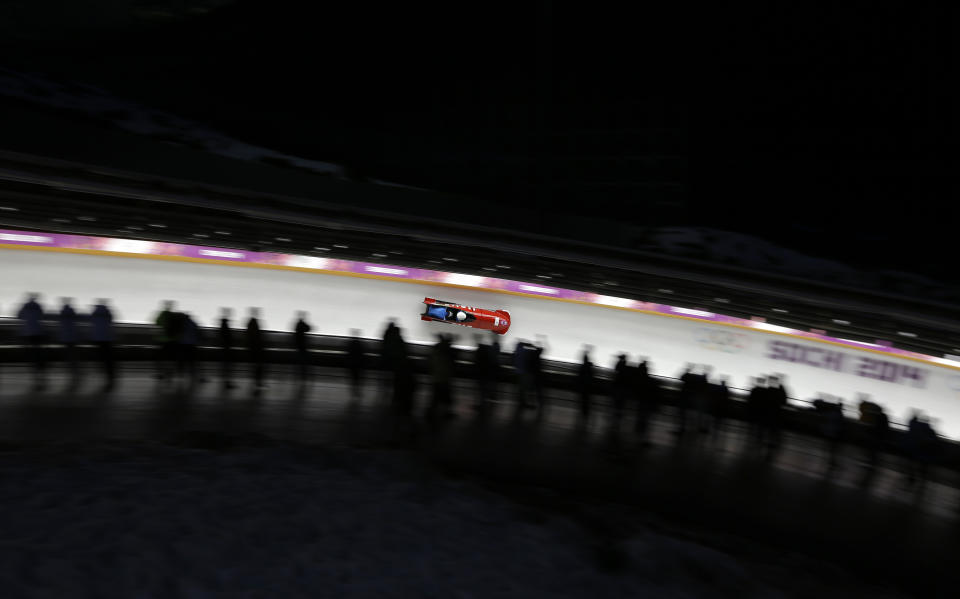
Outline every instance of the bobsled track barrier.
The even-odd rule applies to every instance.
[[[874,469],[863,468],[872,452],[868,430],[851,421],[839,458],[840,467],[830,470],[817,415],[797,406],[785,413],[784,431],[776,451],[766,457],[744,420],[743,401],[735,401],[721,426],[712,425],[710,434],[699,433],[692,416],[688,434],[677,437],[676,380],[661,379],[663,404],[651,415],[645,435],[633,431],[637,413],[632,404],[621,422],[611,407],[609,378],[597,379],[591,418],[584,424],[577,401],[574,364],[547,361],[544,410],[519,410],[510,367],[504,365],[498,393],[483,409],[473,410],[478,395],[468,352],[460,353],[453,386],[453,418],[430,418],[429,346],[410,346],[419,384],[411,417],[404,417],[389,400],[389,379],[378,368],[376,340],[364,341],[370,368],[356,397],[343,367],[346,338],[318,335],[311,340],[312,379],[301,386],[288,333],[268,333],[267,389],[260,396],[252,393],[253,372],[237,351],[232,390],[220,386],[220,350],[206,346],[200,351],[202,384],[157,383],[153,326],[118,326],[119,381],[112,391],[104,392],[95,347],[80,348],[81,373],[75,380],[62,362],[51,365],[45,390],[33,391],[31,367],[18,347],[0,348],[0,459],[17,474],[7,478],[21,495],[24,481],[50,480],[52,470],[67,469],[72,478],[99,460],[154,472],[138,455],[174,450],[170,467],[184,469],[183,478],[221,489],[223,471],[197,477],[187,457],[213,455],[235,467],[237,454],[273,457],[253,460],[251,471],[262,473],[264,485],[287,484],[291,460],[308,464],[295,478],[312,481],[317,468],[335,468],[352,477],[370,474],[342,457],[344,448],[359,448],[364,455],[390,455],[414,466],[413,496],[427,502],[430,515],[445,523],[442,507],[429,499],[437,485],[477,483],[518,500],[524,524],[537,527],[538,518],[571,516],[607,544],[642,532],[649,526],[712,546],[743,548],[746,542],[764,548],[779,560],[799,560],[803,581],[790,581],[791,590],[826,571],[809,560],[822,561],[875,585],[891,582],[931,597],[952,584],[960,542],[956,531],[958,502],[956,445],[948,444],[921,484],[906,485],[913,462],[903,454],[902,433],[890,434]],[[337,488],[322,488],[321,495],[342,504]],[[40,495],[48,511],[52,497],[72,498],[71,492]],[[41,467],[19,464],[36,453]],[[180,485],[181,477],[158,471],[174,485]],[[2,323],[5,338],[16,323]],[[824,535],[851,542],[825,542]],[[840,584],[831,574],[830,589]],[[379,530],[380,522],[362,528]]]
[[[853,399],[857,392],[867,393],[900,421],[909,407],[920,407],[939,420],[938,431],[957,437],[959,417],[954,411],[956,364],[887,348],[862,346],[712,314],[572,291],[537,284],[308,257],[256,256],[233,250],[5,231],[0,263],[0,453],[26,451],[36,443],[50,462],[49,440],[70,452],[71,443],[164,441],[191,448],[286,447],[301,443],[334,446],[408,448],[444,473],[470,474],[544,512],[580,513],[585,498],[640,507],[657,519],[699,531],[778,546],[777,555],[811,555],[876,582],[891,581],[910,590],[940,597],[957,573],[958,445],[946,442],[918,484],[907,484],[916,469],[902,430],[895,430],[877,448],[866,426],[851,420],[839,453],[840,467],[829,469],[821,419],[808,402],[818,391]],[[81,377],[71,378],[62,348],[50,345],[47,388],[34,391],[29,354],[22,346],[15,316],[26,292],[39,292],[53,333],[60,297],[71,297],[82,312],[97,298],[108,298],[116,318],[118,381],[113,391],[103,391],[96,347],[80,344]],[[454,374],[452,418],[429,418],[431,344],[439,331],[456,335],[464,350],[474,347],[471,329],[420,320],[424,297],[438,297],[472,306],[509,311],[514,322],[504,338],[499,393],[482,409],[474,410],[478,389],[471,351],[459,351]],[[156,381],[156,314],[162,300],[173,300],[204,327],[199,353],[201,385],[179,385]],[[702,435],[693,415],[686,435],[675,435],[679,420],[677,375],[687,363],[713,365],[715,374],[729,376],[734,399],[721,425]],[[261,307],[266,336],[267,391],[251,394],[253,374],[243,350],[233,352],[235,389],[221,387],[221,355],[213,326],[222,307],[234,308],[234,327],[242,330],[248,307]],[[634,431],[638,413],[632,403],[621,421],[611,404],[610,365],[618,352],[649,358],[662,391],[662,404],[651,417],[646,435]],[[745,414],[744,391],[749,376],[784,372],[792,398],[775,451],[758,446]],[[417,386],[411,418],[400,415],[388,400],[389,378],[380,369],[378,336],[392,316],[408,339]],[[509,354],[515,341],[545,336],[545,409],[519,409]],[[576,389],[578,355],[584,342],[593,345],[598,368],[590,420],[583,422]],[[291,330],[297,310],[309,313],[311,380],[300,386]],[[355,398],[345,371],[348,334],[360,328],[368,370]],[[630,520],[620,514],[603,523],[583,517],[612,544]],[[857,539],[858,544],[823,542],[829,538]],[[876,454],[878,466],[865,468]]]
[[[712,365],[714,375],[728,377],[731,387],[744,388],[752,376],[783,373],[792,399],[802,403],[824,393],[854,401],[861,392],[885,407],[894,422],[905,422],[911,409],[921,409],[937,420],[938,432],[952,438],[960,438],[960,363],[881,345],[851,341],[713,313],[559,288],[542,284],[370,263],[137,240],[3,230],[0,235],[0,274],[6,284],[0,290],[0,315],[14,317],[26,292],[40,292],[46,309],[56,312],[59,296],[74,297],[79,307],[100,297],[109,298],[118,323],[152,323],[162,300],[174,300],[201,325],[213,325],[222,307],[234,308],[235,326],[242,326],[250,307],[262,308],[261,327],[276,331],[290,331],[297,311],[306,310],[317,334],[343,336],[358,328],[366,338],[379,337],[388,318],[395,318],[408,342],[432,343],[439,332],[455,334],[458,346],[474,346],[473,334],[490,334],[455,325],[420,321],[423,297],[428,296],[493,310],[502,308],[512,315],[511,329],[500,341],[506,351],[518,340],[545,336],[545,356],[555,362],[577,362],[584,343],[594,346],[593,359],[601,366],[611,365],[616,354],[626,352],[632,361],[647,356],[655,374],[674,378],[688,363]]]

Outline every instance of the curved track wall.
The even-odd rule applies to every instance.
[[[46,251],[35,249],[4,249],[0,251],[0,314],[13,317],[26,291],[42,292],[45,308],[56,310],[59,296],[72,296],[81,307],[100,297],[110,298],[118,321],[151,322],[162,299],[175,299],[180,309],[192,313],[201,324],[214,325],[222,307],[233,308],[237,325],[245,318],[249,307],[260,307],[265,328],[288,331],[298,310],[306,310],[317,332],[342,336],[357,328],[368,338],[379,335],[388,317],[395,317],[411,342],[430,342],[438,331],[453,332],[464,346],[472,344],[473,330],[419,320],[423,297],[430,296],[482,307],[510,310],[514,324],[502,342],[507,348],[520,338],[546,337],[548,358],[576,362],[584,342],[594,346],[594,360],[610,366],[616,353],[625,352],[632,358],[649,357],[657,374],[677,375],[687,363],[713,365],[715,374],[728,376],[732,386],[744,387],[753,375],[784,372],[792,396],[807,399],[823,391],[852,401],[859,392],[888,407],[894,420],[905,421],[910,408],[920,408],[939,420],[938,429],[949,437],[960,438],[960,372],[950,366],[875,350],[860,349],[789,334],[774,327],[761,330],[676,315],[671,316],[628,309],[444,284],[175,260]]]

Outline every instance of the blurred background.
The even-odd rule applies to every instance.
[[[147,542],[121,538],[148,519],[128,516],[144,499],[111,496],[103,476],[169,489],[162,481],[112,465],[106,455],[155,461],[157,470],[230,473],[229,482],[214,489],[185,485],[212,505],[229,506],[230,484],[253,505],[216,525],[238,538],[278,538],[269,554],[328,553],[366,541],[412,547],[396,572],[385,564],[400,558],[367,548],[367,558],[297,560],[294,570],[240,567],[265,561],[255,550],[226,560],[222,548],[173,549],[151,568],[145,562],[128,562],[140,571],[105,596],[184,596],[197,592],[240,593],[267,581],[284,585],[286,596],[336,583],[344,595],[946,595],[953,591],[960,282],[952,249],[957,55],[954,7],[909,8],[857,3],[814,10],[804,5],[725,10],[714,18],[666,6],[570,6],[544,1],[471,5],[304,4],[287,0],[9,0],[0,6],[0,433],[9,445],[0,467],[30,482],[0,489],[9,524],[25,539],[49,501],[79,522],[102,515],[104,556],[82,560],[35,545],[1,559],[20,596],[92,594],[111,577],[104,565],[131,547],[161,551],[184,538],[174,534]],[[271,502],[250,489],[265,485],[223,463],[225,448],[242,453],[238,463],[286,469],[281,487],[304,475],[342,489],[322,511],[299,514],[294,495],[274,499],[300,515],[238,524]],[[417,530],[433,519],[464,525],[463,514],[426,497],[475,505],[485,524],[470,537],[500,539],[521,554],[554,545],[562,555],[522,562],[517,573],[478,540],[468,553],[445,540],[432,550]],[[424,297],[455,302],[468,328],[424,318]],[[357,499],[391,484],[398,509],[378,521],[377,508]],[[475,324],[507,309],[512,323],[501,337]],[[689,175],[689,117],[693,98],[697,145],[696,178]],[[488,586],[463,572],[497,571],[505,586]],[[355,524],[351,532],[317,525],[337,514]],[[190,522],[199,517],[185,507],[155,521]],[[53,459],[58,475],[43,479],[37,466]],[[805,587],[782,582],[817,571]]]

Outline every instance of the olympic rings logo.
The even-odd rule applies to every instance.
[[[698,344],[706,349],[728,353],[739,353],[745,350],[749,344],[749,339],[746,334],[730,331],[714,330],[703,328],[697,330],[696,339]]]

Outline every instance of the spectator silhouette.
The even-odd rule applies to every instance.
[[[915,410],[908,424],[908,430],[905,437],[906,453],[910,461],[908,466],[907,481],[908,485],[912,487],[915,485],[924,486],[928,478],[930,465],[934,462],[938,452],[939,438],[927,419],[920,412]]]
[[[517,379],[518,401],[518,409],[534,407],[530,399],[530,396],[534,389],[534,375],[532,369],[532,362],[531,355],[534,350],[534,346],[525,340],[519,340],[514,350],[513,363]]]
[[[71,375],[74,379],[79,378],[79,364],[76,346],[79,340],[78,322],[80,318],[72,306],[72,298],[64,297],[62,300],[62,307],[58,317],[58,336],[64,350],[64,360],[70,369]]]
[[[719,383],[710,385],[709,391],[711,395],[710,406],[711,404],[712,425],[714,437],[718,437],[724,428],[726,420],[730,415],[731,409],[731,397],[726,377],[722,377]]]
[[[180,338],[179,329],[179,317],[175,311],[175,305],[173,301],[168,300],[163,302],[161,310],[155,320],[155,324],[158,328],[158,351],[157,378],[161,380],[171,378],[175,372],[177,361],[177,346]]]
[[[393,373],[402,362],[402,352],[403,342],[400,329],[396,324],[395,320],[390,319],[384,332],[381,348],[381,359],[383,368],[388,372]]]
[[[452,382],[454,374],[454,356],[451,336],[441,333],[437,338],[437,342],[431,350],[430,363],[433,385],[433,391],[431,403],[428,409],[428,419],[437,418],[441,409],[446,416],[452,416]]]
[[[178,369],[181,375],[192,384],[202,382],[199,376],[197,364],[197,353],[201,338],[200,328],[189,313],[178,313],[176,317],[179,321],[178,356]]]
[[[97,348],[98,356],[105,379],[105,389],[109,391],[114,388],[116,380],[116,371],[113,347],[115,337],[112,312],[108,307],[106,299],[98,299],[90,316],[90,336],[91,340]]]
[[[653,366],[648,360],[644,359],[641,364],[642,368],[640,369],[641,379],[641,383],[643,386],[640,409],[644,412],[643,416],[646,420],[641,423],[638,419],[638,424],[640,428],[638,431],[643,437],[642,445],[646,447],[650,446],[651,442],[649,434],[649,424],[652,419],[657,413],[662,402],[660,383],[653,375]]]
[[[232,380],[233,370],[233,361],[234,333],[230,323],[232,312],[228,307],[221,310],[221,316],[218,334],[219,344],[221,352],[221,372],[222,386],[227,389],[231,389],[235,386]]]
[[[254,394],[260,394],[265,387],[265,342],[263,333],[260,327],[259,319],[260,313],[259,308],[251,308],[246,327],[246,342],[248,354],[248,359],[254,372]]]
[[[866,394],[859,394],[859,400],[860,421],[866,426],[866,444],[865,442],[867,469],[874,470],[880,462],[880,455],[885,446],[889,432],[889,420],[882,406],[872,402]]]
[[[475,408],[479,410],[491,399],[490,394],[490,379],[492,369],[490,363],[492,356],[489,345],[484,342],[482,336],[478,334],[474,337],[477,345],[473,355],[474,361],[474,373],[477,383],[477,388],[478,394]]]
[[[381,366],[385,372],[383,380],[385,385],[393,385],[396,381],[397,368],[404,363],[405,355],[405,343],[402,338],[401,331],[394,319],[390,319],[383,333],[380,354]]]
[[[751,388],[747,400],[747,416],[750,426],[750,435],[754,443],[758,444],[762,444],[765,436],[765,425],[764,410],[765,406],[767,389],[765,376],[753,378]]]
[[[836,403],[822,399],[814,400],[814,406],[818,414],[820,422],[820,430],[825,442],[828,472],[833,472],[839,466],[840,450],[843,439],[845,426],[845,420],[843,412],[843,402],[839,397]]]
[[[648,433],[650,420],[654,410],[654,404],[651,392],[651,377],[649,371],[650,366],[646,358],[642,358],[633,371],[633,392],[637,405],[637,413],[634,427],[635,431],[643,440],[644,445],[649,445]]]
[[[621,353],[617,356],[617,360],[614,366],[614,372],[612,386],[613,396],[614,414],[613,425],[619,427],[630,391],[631,385],[631,378],[630,367],[628,363],[626,354]]]
[[[677,428],[674,432],[675,435],[681,436],[686,432],[688,412],[693,402],[694,395],[697,391],[699,380],[698,376],[694,373],[692,364],[687,364],[684,371],[680,377],[681,384],[679,392],[677,396],[677,416],[678,424]]]
[[[365,357],[363,343],[361,339],[361,332],[355,328],[350,331],[351,336],[347,345],[347,368],[349,373],[351,384],[351,396],[356,399],[361,397],[362,391],[363,375],[365,364]]]
[[[40,297],[38,293],[31,293],[27,295],[27,300],[19,310],[17,316],[21,320],[20,333],[27,348],[34,367],[34,388],[40,390],[44,388],[46,383],[45,377],[46,371],[46,352],[44,346],[47,340],[46,331],[43,322],[44,312],[38,301]]]
[[[536,343],[533,346],[529,355],[529,366],[535,395],[540,416],[542,416],[546,408],[545,379],[545,375],[543,371],[542,356],[546,348],[545,336],[538,335]]]
[[[415,386],[415,381],[414,364],[408,353],[407,343],[402,334],[402,330],[391,321],[393,325],[393,329],[390,333],[390,358],[391,370],[387,373],[390,386],[394,387],[390,396],[397,400],[398,394],[396,386],[404,377],[410,377],[414,378],[414,382],[406,381],[406,383]]]
[[[782,432],[784,417],[784,411],[788,402],[788,394],[784,385],[782,376],[771,376],[769,385],[765,394],[765,417],[767,433],[767,446],[771,452],[779,448],[782,441]]]
[[[710,367],[704,365],[701,372],[695,375],[693,382],[692,397],[694,412],[697,421],[696,425],[700,433],[703,434],[710,432],[710,422],[712,415],[712,403],[713,397],[712,390],[712,386],[709,379]]]
[[[489,394],[490,400],[495,400],[498,395],[499,383],[502,377],[501,354],[501,347],[497,334],[491,333],[491,340],[488,351],[490,356],[488,364],[490,370],[488,376]]]
[[[595,368],[590,356],[592,350],[592,346],[585,346],[582,352],[582,361],[578,369],[577,378],[577,391],[579,398],[580,408],[582,419],[581,421],[583,425],[588,425],[591,413],[592,393],[594,382],[594,376]]]
[[[306,321],[307,314],[303,311],[297,312],[297,321],[294,328],[294,343],[296,354],[296,362],[298,366],[298,377],[301,382],[306,381],[309,377],[309,368],[308,333],[313,329]]]

